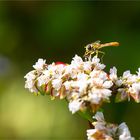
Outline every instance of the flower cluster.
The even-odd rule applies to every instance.
[[[69,104],[69,110],[73,113],[78,112],[76,111],[87,109],[85,108],[89,107],[94,111],[105,101],[109,101],[109,97],[111,96],[111,92],[112,92],[110,88],[113,86],[113,82],[110,79],[107,73],[103,70],[105,67],[105,65],[100,63],[100,59],[95,56],[96,57],[93,57],[91,61],[83,61],[81,57],[75,55],[70,65],[62,64],[57,64],[53,63],[49,65],[45,64],[45,60],[41,59],[39,59],[37,63],[32,67],[36,70],[34,70],[30,72],[25,76],[26,80],[25,88],[27,88],[32,92],[39,94],[37,93],[48,93],[50,94],[52,98],[58,97],[62,99],[62,98],[66,98],[68,100]]]
[[[33,66],[34,70],[30,72],[25,76],[26,80],[25,84],[25,88],[27,88],[32,92],[38,94],[50,94],[53,100],[56,97],[61,99],[66,98],[69,103],[69,110],[74,113],[80,110],[82,111],[87,109],[88,107],[92,112],[96,112],[101,105],[105,102],[109,102],[112,95],[116,95],[116,101],[122,101],[131,97],[133,97],[136,102],[140,102],[140,68],[136,75],[132,74],[128,71],[124,72],[122,77],[117,77],[117,69],[114,67],[111,69],[109,74],[104,71],[105,65],[100,63],[100,59],[95,56],[90,60],[86,61],[87,60],[83,61],[81,57],[75,55],[70,64],[59,63],[45,64],[46,60],[40,59]]]
[[[133,136],[132,138],[130,132],[126,124],[125,123],[121,123],[120,125],[108,123],[104,120],[104,117],[102,112],[97,112],[93,118],[97,120],[96,121],[92,123],[94,127],[94,129],[91,129],[87,130],[87,134],[88,140],[116,140],[114,139],[123,140],[134,140]]]
[[[131,74],[129,70],[124,72],[122,76],[118,78],[117,74],[117,70],[114,66],[111,70],[110,68],[110,76],[109,76],[112,81],[116,87],[117,87],[115,92],[117,93],[116,97],[116,101],[120,102],[118,101],[130,100],[130,97],[132,97],[135,101],[139,103],[140,101],[140,67],[138,70],[137,74]]]

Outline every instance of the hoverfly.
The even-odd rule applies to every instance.
[[[117,42],[113,42],[102,44],[101,45],[101,41],[98,40],[93,43],[86,45],[85,48],[86,50],[84,56],[87,60],[87,58],[90,59],[91,59],[91,57],[94,53],[97,57],[100,52],[102,54],[102,58],[103,57],[105,53],[101,51],[98,50],[104,47],[113,46],[119,46],[119,43]]]

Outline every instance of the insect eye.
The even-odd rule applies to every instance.
[[[91,50],[92,48],[91,44],[90,43],[87,47],[88,50]]]

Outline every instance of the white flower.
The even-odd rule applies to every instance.
[[[54,78],[59,77],[55,75],[59,75],[56,73],[57,68],[55,64],[56,63],[51,63],[53,64],[48,65],[48,71],[51,77],[53,78],[56,77]]]
[[[24,78],[28,79],[27,80],[27,81],[34,80],[36,78],[35,71],[34,69],[33,71],[31,71],[24,76]]]
[[[111,90],[107,89],[103,89],[93,88],[92,90],[88,95],[88,99],[91,103],[96,104],[100,104],[98,103],[102,100],[109,100],[109,98],[111,95]]]
[[[103,81],[104,82],[102,79],[98,78],[93,78],[92,81],[92,86],[95,87],[100,87],[100,89],[103,85]]]
[[[90,73],[91,79],[92,77],[91,84],[94,84],[91,86],[103,87],[103,84],[108,78],[106,73],[102,71],[96,70],[94,70]],[[112,85],[110,81],[108,84],[110,84],[110,87]],[[108,83],[106,83],[106,84],[107,84]]]
[[[37,85],[40,87],[43,85],[48,83],[50,79],[49,78],[49,77],[45,75],[42,75],[38,77],[37,80]]]
[[[82,71],[80,70],[78,68],[76,69],[75,67],[74,69],[72,65],[68,65],[67,67],[66,65],[65,74],[66,75],[68,75],[73,79],[77,77],[78,72]]]
[[[65,89],[70,91],[71,90],[73,81],[68,81],[64,82]]]
[[[95,129],[89,129],[88,131],[87,129],[87,134],[88,140],[97,140],[92,136],[98,131]]]
[[[121,86],[123,81],[121,80],[123,79],[119,79],[117,76],[117,71],[116,67],[114,67],[110,69],[110,73],[109,78],[110,78],[112,82],[114,82],[116,86],[120,87]]]
[[[55,79],[52,81],[52,85],[54,89],[58,91],[61,87],[62,83],[62,80],[60,79]]]
[[[73,56],[73,59],[71,63],[71,65],[75,68],[79,67],[82,63],[83,65],[83,61],[81,57],[77,55],[76,54],[74,58]]]
[[[94,115],[96,116],[93,116],[94,120],[95,118],[96,120],[101,122],[102,120],[104,123],[105,118],[104,120],[104,116],[102,112],[98,112]]]
[[[110,81],[107,75],[108,74],[101,70],[94,70],[90,73],[91,79],[88,80],[88,81],[90,85],[91,90],[88,94],[88,100],[93,104],[98,104],[101,102],[99,101],[109,100],[110,95],[111,97],[111,93],[112,91],[108,89],[111,88],[113,84],[112,81]]]
[[[134,99],[135,101],[139,103],[140,101],[140,83],[133,83],[131,87],[128,88],[128,92],[130,92],[130,94]]]
[[[46,75],[50,75],[50,77],[54,79],[54,78],[57,79],[58,77],[58,79],[62,77],[64,73],[66,66],[62,65],[63,64],[57,65],[54,64],[56,63],[51,63],[53,64],[48,65],[46,72],[44,69],[44,74]]]
[[[115,82],[116,86],[120,87],[123,83],[122,79],[120,79]]]
[[[63,74],[65,70],[66,66],[65,66],[61,64],[57,65],[55,65],[56,69],[56,74],[57,74],[56,78],[61,77]]]
[[[98,70],[93,70],[90,74],[91,78],[94,78],[99,76],[100,75],[100,71]]]
[[[43,72],[42,70],[42,74],[49,78],[50,78],[50,72],[48,70],[44,70]]]
[[[35,86],[35,82],[33,81],[26,81],[25,86],[25,88],[28,88],[30,92],[32,92],[37,93],[38,91]]]
[[[97,56],[94,56],[92,59],[92,63],[95,65],[99,63],[100,61],[99,57],[98,59]]]
[[[89,72],[92,70],[92,63],[90,61],[86,61],[85,63],[84,61],[83,67],[84,71]]]
[[[112,91],[108,89],[100,89],[104,99],[108,99],[111,95],[111,93]]]
[[[110,99],[108,98],[112,95],[111,94],[112,91],[108,89],[98,89],[98,92],[102,95],[100,96],[104,99]]]
[[[97,76],[104,81],[108,79],[107,75],[108,74],[103,71],[100,71],[99,75]]]
[[[24,78],[26,79],[25,84],[25,88],[27,88],[31,91],[29,92],[33,92],[37,93],[38,91],[35,86],[35,78],[36,80],[35,70],[34,70],[30,72],[25,75]]]
[[[77,78],[77,80],[81,80],[84,81],[85,79],[85,81],[90,77],[86,74],[82,73],[78,73]]]
[[[126,79],[131,77],[132,76],[129,70],[125,71],[123,74],[123,78]]]
[[[103,84],[103,88],[111,88],[113,84],[112,81],[105,81]]]
[[[79,89],[80,95],[82,93],[86,93],[87,92],[88,82],[89,81],[83,81],[81,80],[77,82]]]
[[[95,67],[96,69],[100,69],[101,70],[105,68],[105,65],[100,63],[99,64],[100,60],[100,59],[96,57],[98,56],[94,56],[92,59],[92,63]]]
[[[139,79],[140,77],[140,68],[138,68],[138,72],[137,72]]]
[[[116,67],[114,67],[110,69],[110,76],[109,74],[110,79],[114,81],[115,80],[117,80],[117,71]]]
[[[134,140],[133,136],[132,138],[130,132],[126,124],[125,123],[121,123],[118,128],[119,138],[119,140]]]
[[[97,65],[96,63],[96,68],[102,70],[106,67],[106,65],[98,63]]]
[[[137,95],[140,93],[140,83],[134,83],[133,85],[132,83],[132,88]]]
[[[69,104],[69,109],[72,113],[73,114],[79,110],[80,110],[80,108],[82,104],[83,103],[79,100],[72,100],[74,101],[70,101]]]
[[[46,60],[40,59],[38,59],[38,60],[35,64],[34,66],[33,64],[33,68],[39,71],[44,69],[44,67]]]
[[[136,82],[137,82],[138,76],[133,74],[132,74],[126,79],[124,79],[124,83],[127,82],[125,83],[129,85]]]
[[[95,93],[90,92],[89,94],[88,92],[88,100],[93,104],[99,104],[99,103],[101,99],[101,98],[97,92]]]

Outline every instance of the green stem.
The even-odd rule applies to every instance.
[[[89,121],[89,122],[93,122],[93,118],[92,117],[93,115],[88,111],[83,111],[85,112],[79,111],[78,114],[83,118]]]

